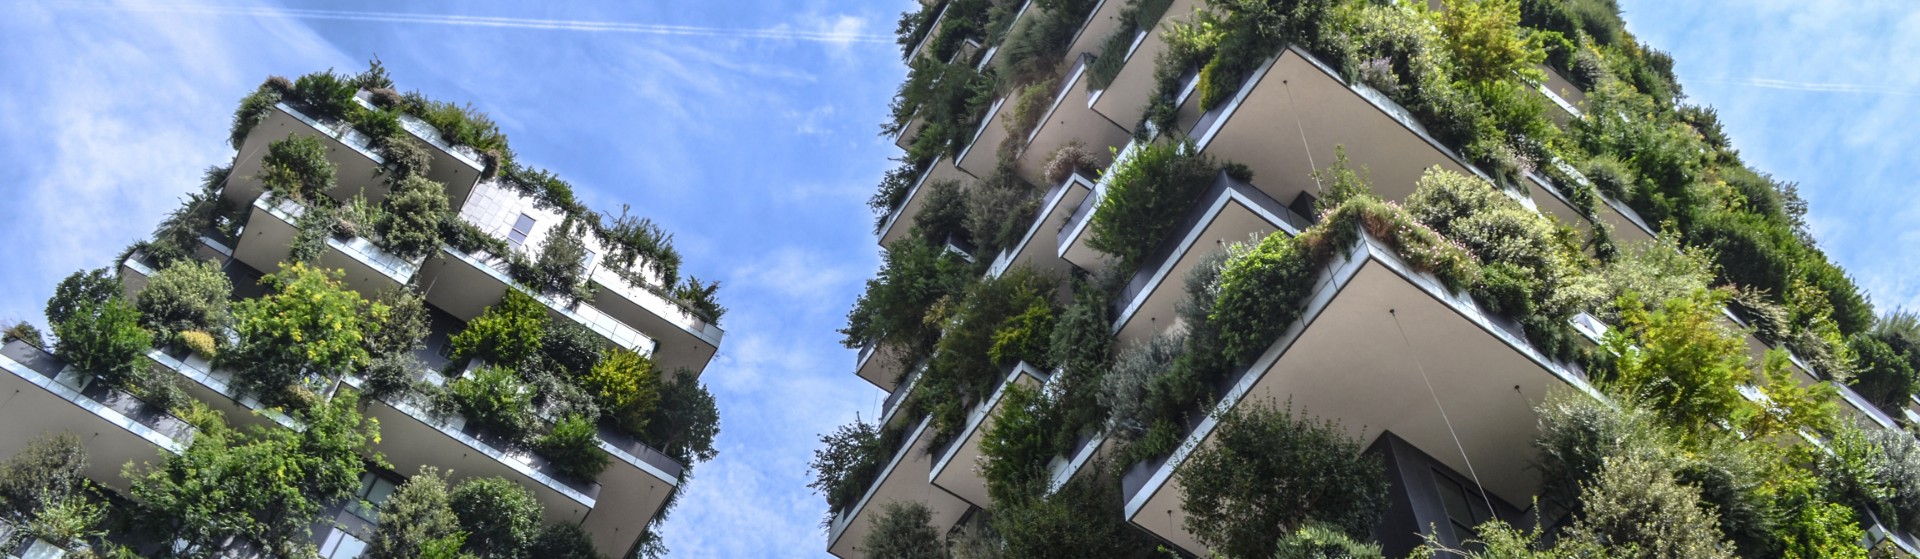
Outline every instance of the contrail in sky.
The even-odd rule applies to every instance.
[[[843,43],[853,42],[874,43],[891,43],[895,39],[890,35],[801,30],[780,27],[759,29],[727,28],[618,22],[449,15],[393,12],[351,11],[188,4],[129,4],[121,5],[74,3],[69,5],[83,8],[219,16],[283,17],[302,19],[523,29],[678,36],[715,37]]]
[[[1799,82],[1761,78],[1744,78],[1740,79],[1710,79],[1701,81],[1711,83],[1797,91],[1876,94],[1911,96],[1920,96],[1920,91],[1856,84],[1808,82]]]

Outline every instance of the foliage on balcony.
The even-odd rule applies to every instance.
[[[183,260],[166,267],[147,280],[148,284],[135,297],[134,306],[139,312],[141,325],[153,333],[161,343],[177,339],[185,333],[196,331],[213,343],[207,332],[222,331],[230,322],[231,281],[215,263],[195,260]]]
[[[902,355],[921,354],[930,349],[938,335],[938,330],[926,321],[927,310],[940,299],[961,294],[973,279],[965,262],[940,246],[928,243],[914,235],[886,247],[882,267],[875,278],[868,280],[865,290],[849,313],[847,326],[840,330],[845,347],[856,348],[871,345],[890,346],[902,351]]]
[[[535,442],[535,447],[565,474],[578,479],[594,479],[611,463],[608,455],[599,448],[594,418],[583,416],[572,416],[560,420],[544,435]]]
[[[871,556],[898,559],[944,559],[949,556],[947,548],[941,540],[941,531],[931,525],[932,517],[924,502],[887,502],[878,512],[879,516],[873,521],[873,527],[863,540],[860,549]]]
[[[1047,370],[1049,343],[1056,311],[1052,298],[1060,280],[1021,267],[999,277],[981,281],[968,288],[963,295],[948,298],[928,312],[927,321],[942,330],[918,382],[920,386],[909,398],[907,409],[932,416],[931,431],[934,444],[943,444],[964,429],[971,409],[991,396],[1010,368],[1023,361]]]
[[[647,357],[622,349],[611,349],[606,352],[598,364],[580,376],[576,382],[590,395],[610,421],[628,431],[637,433],[644,431],[651,414],[658,407],[661,397],[660,390],[663,382],[657,369]]]
[[[920,9],[901,13],[897,21],[896,30],[896,43],[901,49],[903,58],[911,55],[925,37],[934,32],[933,23],[946,6],[945,0],[921,4]]]
[[[449,207],[443,185],[416,175],[401,180],[394,186],[385,203],[387,207],[382,219],[372,224],[374,233],[383,241],[385,248],[397,256],[411,260],[422,258],[437,251],[441,241],[441,223],[450,218],[452,211]]]
[[[498,305],[488,307],[481,316],[468,323],[464,329],[451,338],[454,355],[461,358],[476,357],[491,363],[512,365],[524,362],[539,351],[542,337],[547,327],[548,315],[543,305],[528,295],[508,289]]]
[[[1173,0],[1128,0],[1119,17],[1121,24],[1103,40],[1094,60],[1088,71],[1089,87],[1094,90],[1102,90],[1109,86],[1122,70],[1129,57],[1128,49],[1132,47],[1135,38],[1141,30],[1155,32],[1161,19],[1171,7]]]
[[[1243,182],[1252,180],[1251,171],[1243,165],[1226,164],[1201,153],[1190,141],[1147,143],[1122,164],[1110,168],[1104,178],[1108,185],[1089,223],[1089,246],[1115,257],[1122,269],[1133,270],[1177,232],[1172,230],[1194,206],[1199,195],[1214,183],[1222,171]]]
[[[84,476],[88,461],[82,441],[75,434],[39,434],[16,454],[0,462],[0,520],[12,526],[29,526],[52,508],[76,498],[84,498],[92,483]]]
[[[261,161],[261,174],[257,177],[274,200],[289,199],[303,202],[321,200],[335,185],[336,166],[326,158],[327,149],[317,137],[306,135],[299,135],[271,142]]]
[[[539,536],[543,508],[530,491],[509,481],[498,478],[482,478],[463,482],[453,489],[449,500],[450,508],[467,534],[462,550],[483,557],[523,557]]]
[[[373,464],[384,465],[384,460],[367,448],[380,437],[378,423],[361,416],[356,395],[348,392],[293,415],[303,428],[299,430],[257,427],[246,434],[230,428],[215,414],[198,422],[199,433],[183,454],[165,454],[159,462],[140,466],[129,465],[124,474],[131,480],[131,505],[138,511],[139,527],[153,541],[174,542],[174,549],[184,556],[211,556],[249,543],[272,555],[297,556],[315,553],[311,528],[322,523],[323,506],[351,498],[370,455]]]
[[[825,497],[828,507],[821,525],[830,527],[837,517],[851,510],[878,479],[880,474],[905,441],[906,430],[913,427],[907,422],[897,422],[892,425],[878,425],[857,419],[854,423],[838,426],[833,433],[821,435],[822,447],[815,450],[809,469],[814,478],[807,486]]]
[[[367,300],[343,285],[341,273],[297,264],[283,265],[279,272],[261,277],[260,283],[268,294],[234,304],[234,328],[239,341],[234,349],[222,355],[223,364],[236,368],[235,385],[242,393],[252,394],[271,405],[313,401],[313,390],[305,385],[311,378],[334,379],[365,366],[371,357],[364,343],[389,312],[385,305]]]
[[[1061,76],[1063,59],[1072,54],[1066,51],[1098,2],[1094,0],[1033,0],[1026,16],[1013,23],[995,55],[994,64],[1001,92],[1011,92],[1057,79]],[[1050,102],[1057,86],[1046,88],[1043,102]],[[1032,127],[1028,125],[1019,129],[1022,137]]]
[[[131,387],[140,375],[145,352],[152,344],[152,334],[140,326],[140,314],[133,304],[123,299],[118,288],[102,268],[88,272],[76,272],[63,280],[48,305],[48,316],[56,339],[52,350],[57,357],[79,371],[112,387],[122,388]]]
[[[1369,535],[1387,507],[1388,482],[1384,473],[1384,463],[1377,455],[1361,455],[1361,443],[1340,425],[1295,412],[1291,403],[1276,409],[1271,402],[1238,406],[1220,417],[1210,445],[1200,447],[1187,457],[1176,474],[1184,491],[1183,510],[1189,511],[1184,527],[1211,550],[1233,557],[1258,557],[1272,553],[1284,533],[1318,523],[1359,538]]]

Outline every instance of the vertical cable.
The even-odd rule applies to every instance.
[[[1289,105],[1290,113],[1293,117],[1311,169],[1317,172],[1318,168],[1313,159],[1310,145],[1304,132],[1304,127],[1300,120],[1298,110],[1291,93],[1289,80],[1282,80],[1283,88],[1286,92]],[[1324,195],[1324,188],[1316,173],[1310,173],[1310,177],[1314,180],[1317,193]]]
[[[1431,381],[1424,369],[1424,365],[1417,354],[1413,354],[1416,367],[1423,379],[1442,417],[1443,423],[1447,428],[1461,455],[1473,480],[1485,503],[1490,516],[1495,516],[1496,510],[1492,505],[1470,459],[1467,454]],[[1403,344],[1411,354],[1413,349],[1403,326],[1398,320],[1395,309],[1389,309],[1389,313],[1393,320],[1403,340]]]

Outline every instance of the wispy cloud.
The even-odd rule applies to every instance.
[[[1858,84],[1813,82],[1800,82],[1785,80],[1761,78],[1711,78],[1690,81],[1705,83],[1797,91],[1847,93],[1879,95],[1920,96],[1920,90],[1905,89]]]
[[[801,29],[783,25],[769,28],[729,28],[605,21],[522,18],[391,12],[331,10],[198,4],[128,4],[70,3],[62,5],[78,8],[139,11],[216,16],[275,17],[316,20],[411,24],[606,33],[808,41],[840,44],[857,43],[890,43],[895,39],[888,35],[862,33],[863,24],[844,20],[820,30]]]

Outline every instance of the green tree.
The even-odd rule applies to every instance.
[[[155,274],[134,299],[140,313],[142,326],[164,334],[173,334],[188,330],[216,331],[223,327],[229,319],[229,302],[232,292],[231,280],[212,262],[193,260],[181,260]]]
[[[77,271],[63,279],[56,287],[55,293],[48,301],[45,312],[48,324],[56,325],[72,317],[120,295],[123,290],[111,271],[105,268],[91,270]]]
[[[1714,510],[1700,506],[1698,490],[1678,483],[1670,472],[1651,460],[1629,454],[1608,459],[1596,478],[1581,491],[1586,514],[1576,520],[1567,537],[1625,552],[1624,557],[1634,559],[1733,559],[1732,546],[1722,538]]]
[[[1123,270],[1137,269],[1145,258],[1156,250],[1178,224],[1180,217],[1190,211],[1196,198],[1214,183],[1222,166],[1203,154],[1190,142],[1164,142],[1145,145],[1128,160],[1107,172],[1108,187],[1089,225],[1088,246],[1115,257]]]
[[[468,535],[463,549],[484,559],[502,559],[523,557],[539,535],[542,507],[528,490],[514,483],[501,478],[480,478],[465,481],[455,488],[451,497],[451,506],[461,526]]]
[[[1055,423],[1048,420],[1049,406],[1039,390],[1025,385],[1013,384],[1006,387],[998,405],[1000,410],[986,430],[980,444],[980,454],[984,460],[980,470],[994,503],[1010,502],[1038,492],[1048,480],[1046,464],[1055,454],[1051,428]]]
[[[1457,78],[1476,85],[1524,78],[1537,81],[1542,77],[1537,67],[1545,61],[1546,54],[1537,35],[1528,33],[1520,26],[1520,10],[1518,0],[1451,0],[1445,3],[1447,9],[1437,12],[1438,25],[1451,61],[1453,73]]]
[[[590,481],[595,479],[610,463],[609,455],[599,448],[597,430],[592,418],[581,416],[571,416],[557,421],[549,432],[536,441],[535,447],[563,473],[576,479]]]
[[[419,175],[413,175],[400,180],[394,187],[385,202],[386,210],[374,225],[375,231],[387,250],[398,256],[408,259],[422,258],[438,250],[440,245],[440,225],[449,215],[449,206],[443,185]]]
[[[327,149],[316,137],[308,135],[297,135],[270,143],[261,161],[262,170],[257,177],[271,196],[306,202],[321,200],[335,185],[335,165],[326,158]]]
[[[368,301],[342,284],[343,273],[310,267],[296,262],[260,279],[268,294],[237,303],[234,314],[239,341],[230,362],[238,365],[237,383],[242,390],[273,403],[289,401],[308,375],[334,377],[362,367],[371,359],[366,347],[367,337],[387,318],[387,306]]]
[[[517,366],[536,354],[548,324],[547,311],[540,302],[516,289],[508,289],[499,304],[489,307],[451,340],[455,355],[460,358],[477,357],[490,363]]]
[[[572,321],[560,321],[550,325],[541,339],[541,354],[550,361],[561,366],[572,376],[587,374],[598,364],[607,344],[601,336],[583,325]]]
[[[85,474],[88,464],[87,454],[79,437],[68,433],[38,435],[13,456],[0,463],[0,519],[14,525],[24,525],[45,509],[79,495],[89,485]]]
[[[204,422],[191,445],[181,454],[166,454],[159,464],[127,465],[123,473],[131,482],[130,494],[138,504],[142,526],[154,537],[175,540],[181,556],[209,558],[244,540],[258,545],[275,556],[300,556],[315,553],[310,529],[322,522],[323,505],[351,498],[365,467],[368,446],[379,438],[378,422],[360,416],[357,396],[348,390],[309,409],[293,413],[304,430],[256,427],[246,435],[228,428],[221,421]],[[384,463],[376,453],[374,464]]]
[[[866,485],[879,471],[887,457],[883,455],[888,445],[879,428],[873,424],[856,419],[854,423],[837,427],[833,433],[821,436],[822,448],[816,449],[809,467],[815,478],[807,486],[823,495],[828,504],[828,509],[822,525],[829,525],[835,516],[852,506],[866,490]]]
[[[1357,541],[1339,530],[1313,524],[1308,524],[1295,529],[1281,539],[1273,556],[1274,559],[1385,559],[1378,545]]]
[[[126,387],[139,375],[145,352],[153,345],[152,334],[139,326],[139,313],[128,303],[115,296],[93,306],[80,308],[64,321],[55,324],[56,342],[54,346],[55,355],[70,365],[115,387]]]
[[[533,391],[522,381],[514,370],[497,365],[482,368],[471,376],[458,378],[449,384],[448,388],[459,412],[469,421],[495,434],[513,441],[523,441],[532,426]]]
[[[648,419],[660,401],[659,373],[650,359],[635,352],[616,348],[606,352],[604,358],[585,375],[578,379],[579,383],[609,417],[629,432],[639,432],[645,429]]]
[[[719,415],[714,397],[690,369],[677,369],[672,381],[662,384],[659,404],[647,421],[645,429],[639,433],[640,438],[648,444],[686,465],[712,460],[718,453],[713,443],[720,431]]]
[[[1738,386],[1752,377],[1744,342],[1720,325],[1716,312],[1724,298],[1708,291],[1698,291],[1686,298],[1669,300],[1659,310],[1649,311],[1632,295],[1616,303],[1621,315],[1621,325],[1607,334],[1604,347],[1619,357],[1604,386],[1630,396],[1656,412],[1663,421],[1696,435],[1734,418],[1747,403],[1738,390]]]
[[[1191,454],[1176,474],[1185,490],[1184,509],[1189,512],[1185,527],[1203,544],[1230,557],[1258,557],[1272,554],[1282,534],[1315,521],[1354,536],[1367,535],[1385,510],[1388,485],[1379,458],[1360,454],[1359,443],[1337,424],[1295,415],[1290,405],[1279,410],[1256,402],[1245,402],[1222,416],[1212,436],[1212,443]]]
[[[375,299],[376,303],[388,309],[384,319],[373,325],[367,336],[367,349],[370,356],[377,358],[412,352],[425,347],[425,340],[430,334],[430,313],[425,303],[424,294],[409,285],[381,292]]]
[[[948,553],[939,533],[932,525],[931,513],[924,504],[916,501],[886,503],[862,543],[862,549],[869,557],[896,559],[948,559]]]
[[[554,523],[546,526],[530,547],[528,556],[543,559],[601,559],[602,557],[594,546],[590,536],[583,528],[571,523]]]
[[[43,348],[47,347],[44,335],[39,328],[29,322],[19,321],[0,332],[0,343],[18,340],[36,348]]]
[[[871,344],[892,347],[902,358],[931,346],[938,335],[938,328],[926,322],[926,311],[942,298],[961,294],[976,278],[963,260],[941,247],[928,243],[916,236],[910,236],[884,248],[884,266],[875,278],[868,280],[865,291],[848,314],[848,325],[840,330],[845,347],[858,348]]]
[[[379,510],[379,523],[366,550],[366,559],[412,559],[423,556],[432,542],[460,534],[458,520],[451,506],[451,496],[445,475],[435,468],[423,468],[419,474],[410,478],[382,503]]]

